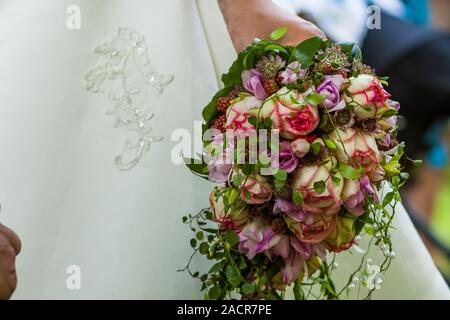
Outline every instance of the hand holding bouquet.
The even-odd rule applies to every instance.
[[[338,299],[341,294],[355,285],[355,274],[363,272],[360,266],[356,266],[345,287],[338,291],[332,279],[333,262],[329,254],[348,250],[357,243],[362,233],[374,237],[374,244],[380,247],[386,255],[380,271],[385,271],[393,255],[389,232],[394,214],[386,209],[400,200],[398,189],[407,179],[407,174],[401,172],[400,158],[403,154],[403,147],[396,139],[396,116],[399,106],[385,89],[387,79],[378,77],[371,68],[362,63],[360,49],[354,44],[337,44],[314,36],[296,46],[284,46],[268,40],[257,40],[240,54],[229,70],[222,78],[224,86],[203,110],[205,159],[201,165],[188,160],[187,166],[198,175],[219,184],[210,195],[211,207],[183,218],[196,234],[191,243],[195,253],[199,253],[216,262],[204,276],[185,267],[193,276],[201,279],[206,298],[215,299],[231,298],[238,294],[244,299],[281,299],[291,286],[297,299],[306,298],[305,291],[316,285],[320,286],[321,298]],[[281,27],[272,33],[272,41],[282,37],[287,30]]]

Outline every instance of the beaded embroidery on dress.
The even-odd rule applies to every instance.
[[[148,53],[145,37],[135,31],[125,28],[119,28],[115,38],[96,47],[93,51],[100,56],[98,64],[89,70],[84,76],[86,89],[94,93],[104,94],[109,100],[111,104],[106,113],[114,117],[113,127],[122,129],[124,134],[124,144],[122,150],[115,157],[115,164],[121,170],[128,170],[134,167],[145,153],[149,151],[152,143],[160,141],[164,138],[153,133],[152,121],[155,116],[155,112],[159,99],[167,85],[173,81],[173,75],[159,73],[152,65]]]

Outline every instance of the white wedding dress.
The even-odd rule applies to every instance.
[[[19,282],[14,298],[21,299],[172,298],[200,298],[199,282],[176,270],[184,266],[191,253],[189,244],[190,230],[180,222],[182,216],[207,206],[208,193],[212,186],[191,174],[183,165],[174,165],[171,160],[171,149],[177,143],[170,140],[171,132],[178,127],[193,131],[193,121],[201,119],[201,110],[218,88],[218,77],[236,57],[214,0],[95,0],[39,0],[0,0],[0,143],[2,154],[0,169],[0,221],[12,227],[22,238],[23,250],[17,259]],[[376,292],[375,298],[449,298],[449,291],[403,209],[399,209],[394,243],[398,257],[384,279],[384,288]],[[104,77],[101,56],[110,62],[123,52],[109,42],[99,47],[96,55],[92,49],[117,37],[127,40],[112,42],[120,49],[136,40],[137,46],[132,48],[132,57],[140,59],[149,53],[151,64],[131,64],[120,70],[139,87],[146,87],[148,92],[135,91],[131,95],[140,97],[139,106],[151,107],[155,114],[155,119],[138,113],[135,118],[143,121],[144,131],[131,130],[125,123],[131,119],[129,105],[120,103],[101,91],[95,94],[97,82],[103,82],[105,87],[117,85],[117,79]],[[68,280],[73,274],[70,266],[79,267],[81,288],[68,286]],[[344,257],[339,264],[344,271],[352,260]],[[132,77],[140,69],[145,70],[144,77]],[[206,269],[207,265],[194,261],[199,268]],[[108,77],[117,71],[108,69]],[[137,34],[145,36],[145,42]],[[125,144],[125,136],[131,143]]]

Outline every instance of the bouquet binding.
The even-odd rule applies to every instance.
[[[204,109],[203,139],[205,152],[203,160],[186,159],[186,164],[193,173],[218,184],[210,195],[211,206],[194,215],[190,214],[182,218],[195,234],[190,243],[194,251],[185,269],[194,277],[201,280],[205,299],[239,298],[244,299],[284,299],[288,289],[292,290],[295,299],[307,299],[313,296],[319,299],[338,299],[356,287],[364,285],[368,288],[367,299],[382,282],[382,277],[394,256],[390,235],[396,205],[400,200],[399,189],[409,177],[402,171],[403,145],[396,140],[396,124],[399,105],[385,89],[387,78],[378,77],[372,68],[363,64],[361,50],[353,43],[338,44],[316,37],[306,40],[294,47],[275,43],[288,30],[281,28],[271,33],[271,40],[257,40],[240,53],[227,74],[221,76],[224,86]],[[355,248],[363,235],[370,238],[369,247],[343,287],[338,289],[333,280],[335,254]],[[377,246],[385,255],[376,277],[371,278],[369,272],[372,261],[366,256],[370,246]],[[193,272],[190,267],[193,256],[198,253],[215,262],[209,271],[200,276],[198,271]]]

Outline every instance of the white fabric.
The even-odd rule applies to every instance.
[[[170,152],[175,142],[170,142],[170,133],[176,128],[192,129],[194,119],[201,120],[201,110],[218,88],[215,74],[195,2],[191,0],[95,0],[82,0],[75,2],[81,9],[81,30],[66,29],[66,8],[74,2],[70,0],[9,0],[0,2],[0,117],[0,142],[2,157],[0,169],[1,221],[17,231],[23,242],[23,251],[17,259],[19,282],[14,298],[200,298],[199,282],[176,270],[184,266],[191,253],[189,242],[191,232],[181,221],[181,217],[208,205],[208,195],[211,185],[194,176],[183,166],[176,166],[171,163]],[[84,90],[83,73],[98,62],[92,48],[104,41],[112,39],[120,26],[133,28],[148,39],[152,61],[160,72],[173,74],[175,78],[162,96],[157,121],[158,133],[165,137],[164,142],[156,143],[135,168],[124,172],[118,170],[113,160],[123,143],[121,132],[112,127],[112,118],[104,115],[109,103],[105,97]],[[78,265],[81,269],[81,290],[67,290],[68,265]]]

